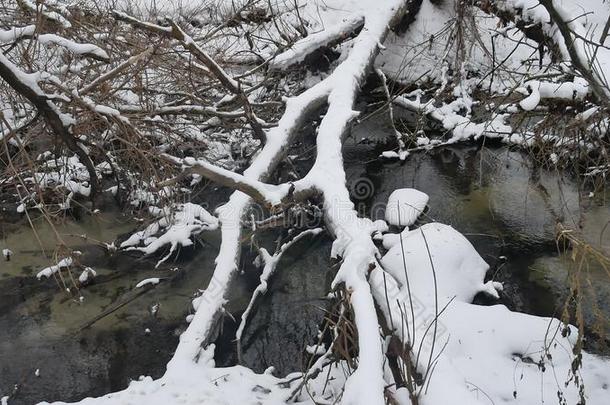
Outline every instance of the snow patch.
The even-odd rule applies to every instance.
[[[385,214],[385,219],[389,224],[397,226],[409,226],[415,223],[417,219],[423,212],[429,200],[429,196],[423,192],[410,188],[393,190],[388,199]]]
[[[73,264],[73,260],[70,256],[61,260],[55,265],[45,268],[39,272],[36,276],[39,281],[42,277],[49,278],[54,274],[58,272],[63,268],[69,268]]]
[[[139,288],[143,287],[147,285],[156,285],[160,283],[160,278],[149,278],[145,279],[136,284],[135,288]]]

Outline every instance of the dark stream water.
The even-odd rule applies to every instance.
[[[155,260],[122,254],[109,257],[103,249],[76,237],[64,236],[83,253],[82,261],[99,272],[95,282],[80,292],[85,299],[80,303],[51,280],[37,281],[35,273],[52,262],[42,251],[31,230],[24,227],[4,232],[2,243],[14,251],[13,261],[0,263],[0,395],[11,395],[10,404],[31,404],[43,400],[73,400],[121,389],[141,375],[161,376],[187,322],[192,295],[209,281],[219,241],[217,233],[203,235],[203,243],[181,255],[180,261],[154,271]],[[349,184],[354,187],[364,181],[371,190],[363,195],[354,191],[358,209],[375,219],[383,218],[383,204],[394,188],[413,187],[430,194],[429,209],[422,221],[434,220],[450,224],[466,235],[491,267],[494,279],[505,283],[502,301],[512,309],[545,316],[558,315],[566,293],[569,259],[558,253],[555,241],[555,226],[558,218],[570,226],[578,226],[588,241],[610,252],[610,231],[603,232],[610,219],[609,195],[600,192],[592,197],[575,182],[555,172],[534,167],[526,155],[506,147],[460,146],[410,156],[406,162],[378,160],[380,145],[365,139],[380,128],[378,123],[360,125],[344,149]],[[314,343],[328,303],[325,298],[333,273],[329,261],[331,239],[325,235],[297,243],[283,258],[265,296],[259,300],[243,338],[242,363],[260,372],[273,364],[279,375],[302,370],[306,360],[304,346]],[[60,228],[62,234],[86,234],[91,238],[107,242],[135,227],[135,222],[118,212],[68,223]],[[244,273],[237,280],[227,309],[239,320],[259,275],[251,262],[255,254],[246,245],[242,262]],[[591,265],[588,276],[597,295],[586,299],[587,324],[591,330],[600,321],[593,308],[610,315],[610,279],[601,269]],[[234,364],[237,358],[232,338],[237,324],[227,317],[217,345],[218,365]],[[142,294],[84,329],[96,315],[132,298],[136,282],[152,276],[168,278],[156,287]],[[54,237],[39,220],[39,235],[47,252],[53,251]],[[601,339],[589,349],[608,354],[607,340]],[[310,164],[304,145],[296,171]],[[606,320],[599,329],[610,334],[610,327]],[[260,241],[273,241],[272,234]]]

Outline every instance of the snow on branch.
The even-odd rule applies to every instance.
[[[76,154],[89,173],[89,180],[91,183],[91,196],[92,202],[98,190],[98,181],[94,165],[87,152],[82,148],[77,139],[72,132],[72,127],[75,121],[72,117],[61,112],[57,106],[45,92],[40,87],[38,82],[44,80],[49,79],[51,76],[43,72],[30,73],[26,73],[21,70],[0,52],[0,76],[14,90],[29,101],[45,119],[47,123],[72,152]]]
[[[143,51],[137,54],[132,56],[114,68],[107,72],[99,76],[92,81],[88,84],[78,91],[79,94],[84,95],[94,90],[103,83],[107,82],[116,77],[132,65],[151,55],[154,51],[154,47],[148,47]]]
[[[37,41],[43,44],[53,44],[64,48],[77,55],[88,57],[104,62],[108,62],[110,59],[109,55],[101,48],[93,44],[86,44],[78,43],[55,34],[41,34],[36,37]]]
[[[195,314],[187,329],[182,335],[174,356],[168,364],[168,374],[179,374],[181,369],[199,358],[204,350],[211,342],[212,335],[231,283],[238,270],[237,264],[240,256],[242,228],[242,222],[252,201],[247,194],[237,191],[232,194],[227,203],[217,209],[221,232],[221,242],[212,279],[207,289],[193,303]],[[286,109],[277,126],[267,132],[267,143],[253,159],[250,165],[242,174],[246,178],[260,181],[267,179],[287,152],[287,145],[291,143],[306,119],[324,103],[331,83],[326,80],[294,97],[286,99]]]
[[[328,109],[320,125],[316,140],[317,154],[314,166],[297,187],[305,185],[320,191],[324,200],[325,223],[335,238],[332,251],[332,257],[341,257],[343,261],[333,282],[333,286],[343,282],[351,293],[350,299],[355,315],[355,324],[358,331],[358,369],[348,378],[343,398],[344,403],[383,404],[384,381],[382,368],[383,356],[379,333],[379,323],[367,278],[370,268],[376,264],[377,249],[371,238],[372,234],[387,226],[358,216],[350,199],[342,158],[342,141],[352,120],[357,114],[353,109],[360,87],[370,70],[390,27],[399,20],[413,2],[392,1],[374,13],[365,13],[365,23],[361,32],[354,40],[353,47],[344,62],[337,67],[330,76],[332,86],[328,98]]]
[[[583,100],[589,92],[589,86],[587,81],[581,78],[576,77],[573,82],[558,82],[560,83],[533,80],[525,83],[524,87],[529,91],[529,95],[524,99],[519,102],[520,107],[526,111],[533,111],[543,99],[576,100]]]
[[[109,62],[110,58],[106,51],[102,49],[97,45],[85,43],[79,43],[63,37],[59,35],[49,33],[36,35],[36,25],[29,25],[24,27],[14,27],[8,30],[0,31],[0,44],[14,42],[21,39],[28,38],[32,38],[43,45],[47,45],[51,44],[62,47],[77,55],[92,58],[104,62]]]
[[[36,277],[41,281],[42,277],[48,278],[61,271],[61,269],[69,268],[73,264],[73,260],[70,256],[61,260],[56,264],[43,269],[37,273]]]
[[[196,204],[190,203],[179,204],[173,211],[167,210],[163,211],[161,219],[154,222],[141,231],[135,233],[126,240],[120,244],[120,248],[128,250],[137,250],[142,252],[146,255],[153,254],[165,246],[170,244],[170,250],[163,258],[159,260],[156,266],[157,267],[171,257],[171,256],[179,246],[190,246],[194,243],[191,238],[207,230],[213,230],[218,228],[218,219],[212,215],[202,207]]]
[[[272,185],[258,181],[209,163],[201,159],[197,159],[190,157],[181,159],[168,155],[164,155],[174,163],[182,165],[183,169],[191,173],[196,173],[219,184],[244,193],[251,197],[255,200],[269,207],[281,204],[284,199],[291,193],[292,187],[290,184]]]
[[[223,86],[233,94],[239,97],[244,109],[245,114],[256,138],[262,142],[265,142],[265,133],[260,123],[253,110],[247,95],[245,94],[239,81],[234,79],[179,26],[175,22],[171,21],[171,28],[144,22],[119,11],[114,11],[114,15],[118,20],[126,22],[140,28],[160,35],[178,40],[185,49],[186,49],[202,63],[207,69]]]
[[[268,175],[270,167],[274,167],[284,152],[286,142],[291,138],[309,112],[327,99],[330,106],[322,121],[317,138],[318,154],[314,167],[300,184],[300,189],[316,189],[322,192],[325,202],[326,223],[336,237],[333,253],[345,258],[334,284],[344,282],[352,292],[351,299],[356,315],[356,323],[359,333],[359,368],[350,378],[346,387],[345,402],[350,403],[374,404],[383,402],[382,354],[374,305],[366,279],[366,273],[370,264],[375,262],[376,249],[370,237],[381,225],[358,217],[349,198],[349,193],[345,186],[345,175],[341,158],[341,142],[349,123],[356,115],[352,109],[361,84],[369,71],[390,26],[400,18],[408,5],[400,1],[394,1],[374,13],[366,13],[366,7],[361,12],[366,15],[365,24],[347,58],[326,79],[294,98],[287,100],[284,114],[276,127],[267,133],[267,143],[243,175],[258,178]],[[222,307],[229,282],[236,272],[239,253],[241,228],[239,222],[250,200],[243,193],[234,193],[228,204],[218,210],[221,223],[222,241],[212,282],[214,289],[208,289],[195,301],[196,312],[188,328],[183,334],[175,355],[168,365],[168,373],[176,371],[184,364],[198,358],[202,350],[206,346],[217,315]]]
[[[185,105],[162,106],[156,109],[148,110],[140,108],[136,106],[124,106],[119,109],[123,112],[133,114],[144,113],[150,116],[179,115],[200,115],[232,119],[238,118],[246,116],[243,110],[227,111],[221,111],[214,107],[187,104]]]
[[[342,21],[319,32],[311,34],[291,45],[289,49],[285,51],[273,58],[269,65],[271,69],[278,70],[286,69],[293,65],[303,62],[309,55],[323,47],[331,47],[354,35],[364,25],[364,17],[359,15],[347,16],[343,21]]]
[[[14,42],[21,38],[30,36],[34,35],[36,28],[35,24],[22,27],[13,27],[8,30],[4,30],[0,31],[0,43],[7,43]]]
[[[499,0],[493,3],[502,12],[507,12],[530,24],[539,24],[542,28],[542,34],[552,42],[559,50],[560,55],[565,61],[570,61],[575,71],[579,74],[589,83],[595,96],[605,104],[610,104],[610,88],[605,73],[610,65],[610,51],[602,44],[590,39],[590,30],[584,26],[579,17],[575,17],[563,4],[553,0]]]
[[[57,7],[59,5],[54,1],[48,1],[42,2],[30,0],[17,0],[18,4],[25,9],[30,11],[36,14],[40,13],[40,15],[49,20],[55,22],[59,24],[64,28],[71,28],[72,25],[63,15],[56,11],[50,9],[49,5],[52,4]]]

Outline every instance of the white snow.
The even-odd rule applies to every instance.
[[[73,264],[73,260],[70,256],[61,260],[55,265],[45,268],[39,272],[36,276],[39,280],[43,277],[49,278],[54,274],[58,272],[63,268],[69,268]]]
[[[589,92],[589,85],[583,78],[575,78],[573,82],[564,82],[558,83],[538,81],[530,81],[525,84],[525,88],[530,92],[529,96],[519,102],[520,107],[527,111],[534,110],[543,99],[583,100]]]
[[[577,331],[571,327],[569,336],[564,338],[560,332],[565,328],[560,321],[511,312],[502,305],[482,306],[471,304],[473,298],[479,291],[495,296],[502,286],[491,281],[484,284],[484,277],[488,267],[464,236],[447,225],[432,223],[402,234],[402,244],[395,244],[381,260],[381,266],[400,283],[400,290],[382,285],[380,268],[371,274],[378,302],[386,303],[385,290],[389,295],[389,302],[399,302],[407,316],[401,332],[400,310],[392,303],[395,326],[401,336],[418,348],[419,368],[423,372],[432,365],[428,359],[438,356],[429,387],[421,400],[422,404],[443,405],[448,403],[473,404],[504,403],[527,404],[540,403],[543,398],[556,398],[558,389],[571,404],[578,401],[578,389],[573,382],[563,385],[569,379],[573,355],[571,350]],[[583,353],[583,367],[578,373],[586,385],[587,404],[606,404],[610,379],[610,363],[594,356]]]
[[[136,284],[135,288],[139,288],[143,287],[147,285],[155,285],[160,283],[160,278],[148,278],[141,281]]]
[[[30,36],[34,34],[36,28],[35,25],[28,25],[30,26],[18,27],[12,27],[11,29],[7,30],[0,31],[0,43],[5,43],[12,42],[24,36]]]
[[[310,345],[306,346],[305,351],[309,354],[313,356],[320,356],[325,354],[326,352],[326,348],[322,345]]]
[[[415,223],[417,219],[423,212],[428,202],[429,198],[427,194],[412,188],[405,188],[403,189],[397,189],[390,194],[386,207],[385,218],[389,224],[397,226],[409,226]]]
[[[60,24],[65,28],[70,28],[72,25],[63,15],[56,11],[49,10],[48,5],[52,5],[56,8],[62,9],[62,11],[68,11],[54,0],[48,1],[50,0],[45,1],[44,3],[31,0],[21,0],[19,3],[36,13],[39,13],[49,19],[55,21]]]
[[[169,258],[178,246],[191,246],[193,243],[191,237],[195,236],[206,230],[213,230],[217,228],[219,224],[218,219],[209,213],[209,212],[199,205],[191,203],[185,203],[174,207],[174,210],[163,210],[161,219],[151,224],[143,230],[132,234],[128,239],[121,243],[120,248],[130,250],[138,250],[147,255],[151,254],[169,244],[170,248],[169,253],[156,264],[158,266]],[[145,246],[137,246],[141,244]]]
[[[470,302],[479,291],[490,291],[492,295],[497,295],[485,286],[482,281],[489,267],[466,238],[450,226],[438,223],[428,223],[416,229],[401,233],[402,243],[396,242],[381,260],[381,266],[389,272],[396,280],[405,286],[406,278],[403,263],[403,253],[409,276],[410,285],[416,291],[426,292],[426,296],[418,296],[418,299],[428,299],[434,297],[429,296],[433,291],[430,287],[432,280],[432,271],[431,260],[434,264],[434,267],[438,281],[438,295],[450,299],[454,297],[465,302]],[[430,256],[426,253],[430,250]]]
[[[572,38],[576,58],[582,65],[591,67],[594,84],[598,85],[606,96],[610,96],[610,90],[607,85],[606,73],[610,67],[610,50],[605,46],[599,46],[598,39],[600,38],[608,17],[607,6],[603,0],[582,0],[578,1],[564,0],[554,0],[552,4],[558,13],[567,24],[570,30],[575,34]],[[564,39],[558,27],[553,23],[547,10],[536,0],[503,0],[497,5],[503,9],[515,14],[528,23],[540,23],[544,32],[554,43],[559,49],[565,61],[571,61],[571,57]],[[590,62],[590,57],[595,54],[595,61]]]
[[[290,394],[290,389],[277,385],[281,380],[269,374],[257,374],[241,365],[228,368],[213,368],[214,364],[212,356],[214,344],[209,349],[202,352],[198,363],[192,362],[185,362],[179,370],[169,373],[156,380],[149,377],[144,377],[130,383],[129,387],[122,391],[95,398],[86,398],[78,403],[85,405],[93,405],[108,404],[117,405],[138,404],[145,405],[192,404],[219,405],[253,404],[285,404]],[[47,405],[46,401],[39,405]],[[56,405],[62,404],[56,401]]]
[[[90,267],[86,267],[81,274],[80,274],[78,279],[81,284],[83,284],[93,278],[97,275],[96,271]]]
[[[97,46],[92,44],[81,44],[54,34],[42,34],[37,37],[38,41],[43,44],[54,44],[67,49],[77,55],[83,56],[88,54],[93,55],[101,59],[108,60],[109,56],[104,50]]]
[[[295,64],[302,62],[308,55],[317,50],[322,46],[342,38],[363,24],[364,20],[363,16],[359,15],[352,15],[345,18],[341,21],[330,26],[318,32],[311,33],[306,37],[296,42],[287,50],[276,56],[270,64],[270,68],[278,70],[285,69]]]
[[[223,177],[229,179],[236,184],[243,184],[254,190],[272,206],[280,204],[289,191],[291,187],[289,184],[273,185],[266,184],[259,181],[236,173],[218,166],[209,163],[201,159],[197,159],[190,157],[182,159],[173,158],[183,164],[185,168],[190,168],[206,170]]]

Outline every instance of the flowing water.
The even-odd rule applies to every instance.
[[[176,345],[180,333],[186,326],[185,316],[190,313],[190,301],[197,289],[205,287],[210,279],[219,242],[217,233],[205,234],[197,248],[184,250],[178,261],[154,270],[155,259],[144,259],[135,254],[108,254],[95,241],[108,242],[137,226],[135,221],[116,212],[77,221],[67,220],[57,230],[73,249],[82,251],[81,262],[99,272],[95,282],[79,291],[65,291],[65,286],[52,279],[36,280],[36,272],[52,263],[56,240],[50,227],[37,218],[37,236],[25,225],[13,230],[5,229],[1,247],[8,247],[15,253],[10,262],[0,263],[0,395],[11,395],[11,404],[30,404],[42,400],[72,400],[120,389],[142,374],[160,376]],[[478,145],[458,146],[410,156],[406,162],[378,160],[381,147],[374,141],[366,142],[370,128],[363,124],[345,146],[346,171],[359,211],[375,219],[383,218],[383,204],[394,188],[413,187],[430,194],[429,209],[421,220],[447,222],[466,235],[491,267],[490,275],[505,285],[502,301],[512,309],[545,316],[560,315],[568,289],[567,276],[573,265],[568,255],[560,253],[555,242],[557,220],[580,231],[587,242],[606,252],[610,251],[610,194],[600,193],[590,196],[588,191],[562,174],[536,167],[525,154],[507,147]],[[306,360],[303,347],[314,342],[329,302],[325,299],[334,271],[329,261],[331,238],[322,235],[298,243],[283,257],[264,297],[259,299],[242,340],[241,362],[259,372],[274,364],[279,375],[302,370]],[[610,333],[609,323],[598,316],[610,314],[610,276],[592,263],[586,275],[586,286],[596,293],[584,299],[587,329],[598,334]],[[243,273],[237,279],[227,309],[238,320],[257,282],[258,272],[251,262],[255,255],[252,247],[244,246]],[[233,337],[237,324],[230,317],[225,317],[217,346],[217,364],[228,365],[238,361]],[[133,292],[136,282],[152,276],[164,279],[157,287],[141,292]],[[608,354],[607,340],[601,339],[589,349]],[[273,234],[259,240],[272,246]],[[356,186],[364,184],[368,187],[364,195]],[[302,167],[311,163],[305,154]],[[95,316],[107,313],[97,321]]]

